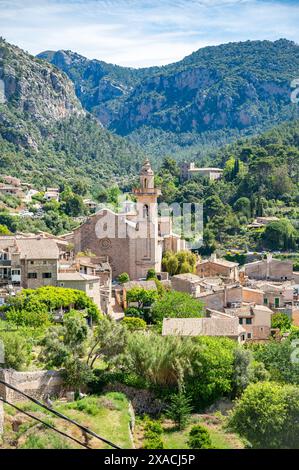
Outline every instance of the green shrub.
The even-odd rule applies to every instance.
[[[145,321],[143,319],[134,317],[125,317],[122,322],[130,331],[138,330],[142,330],[146,329],[147,325]]]
[[[160,422],[148,419],[146,419],[146,423],[144,428],[146,432],[150,432],[153,433],[160,435],[163,433],[163,429]]]
[[[162,440],[159,436],[155,435],[156,436],[145,440],[143,446],[144,449],[164,449],[164,444]]]
[[[130,281],[130,278],[128,274],[127,273],[123,273],[118,276],[118,280],[119,284],[123,284]]]
[[[195,425],[197,426],[193,426],[189,434],[189,438],[187,442],[188,446],[192,449],[209,449],[213,448],[211,438],[208,430],[204,427],[200,425]]]

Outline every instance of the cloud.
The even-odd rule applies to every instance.
[[[275,40],[283,36],[299,42],[298,22],[299,18],[299,6],[297,1],[271,0],[51,0],[29,0],[25,2],[20,0],[0,0],[0,20],[1,36],[34,54],[44,50],[70,49],[90,58],[96,58],[121,65],[136,67],[154,65],[160,65],[176,61],[203,46],[250,39],[266,39]]]

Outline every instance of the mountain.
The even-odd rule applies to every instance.
[[[84,178],[92,184],[110,182],[113,176],[124,178],[131,172],[135,172],[139,161],[142,157],[142,151],[122,138],[113,135],[100,124],[94,117],[84,110],[76,95],[73,84],[69,78],[57,68],[43,60],[33,57],[1,38],[0,43],[0,160],[1,172],[9,172],[40,184],[61,184],[67,179]]]
[[[166,66],[137,69],[116,66],[97,60],[89,60],[70,51],[46,52],[39,55],[65,72],[74,83],[76,92],[84,108],[91,112],[109,129],[142,145],[153,153],[172,151],[179,153],[185,148],[194,148],[198,151],[201,145],[206,145],[224,143],[242,135],[255,134],[281,122],[298,118],[298,107],[290,102],[291,81],[297,78],[299,67],[299,46],[288,40],[282,39],[274,42],[266,41],[250,41],[203,48],[180,61]]]

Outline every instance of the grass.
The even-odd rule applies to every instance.
[[[229,433],[225,430],[222,418],[216,415],[193,415],[186,429],[180,431],[175,429],[170,421],[166,421],[162,422],[163,428],[162,440],[164,444],[164,449],[188,449],[187,441],[189,433],[192,427],[197,424],[200,424],[206,427],[209,431],[213,446],[217,449],[235,449],[244,448],[244,445],[238,437],[234,434]],[[139,427],[142,427],[142,421],[139,422]],[[139,446],[142,446],[142,438],[139,443]]]
[[[128,403],[127,399],[123,394],[111,392],[98,396],[90,396],[78,401],[69,403],[58,401],[54,403],[54,408],[63,414],[77,421],[81,424],[89,428],[104,438],[113,442],[123,448],[129,449],[132,448],[129,431],[130,416],[128,410]],[[5,406],[5,427],[2,448],[49,449],[74,449],[81,448],[80,445],[60,435],[31,419],[12,409],[8,406]],[[75,426],[61,419],[42,409],[36,405],[27,402],[18,405],[18,406],[81,441],[88,443],[89,446],[96,449],[109,449],[109,446],[92,437],[85,442],[86,436]]]

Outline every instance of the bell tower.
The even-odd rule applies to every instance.
[[[134,189],[134,193],[137,199],[137,205],[144,204],[156,204],[158,197],[162,192],[157,188],[155,188],[154,179],[154,173],[151,167],[151,165],[148,159],[146,159],[141,169],[140,176],[140,188]]]
[[[136,278],[145,277],[149,269],[161,270],[161,256],[159,247],[158,224],[158,209],[157,200],[161,192],[158,188],[155,188],[154,175],[150,162],[147,158],[142,166],[140,173],[140,187],[134,190],[134,194],[137,200],[136,235],[136,267]]]

